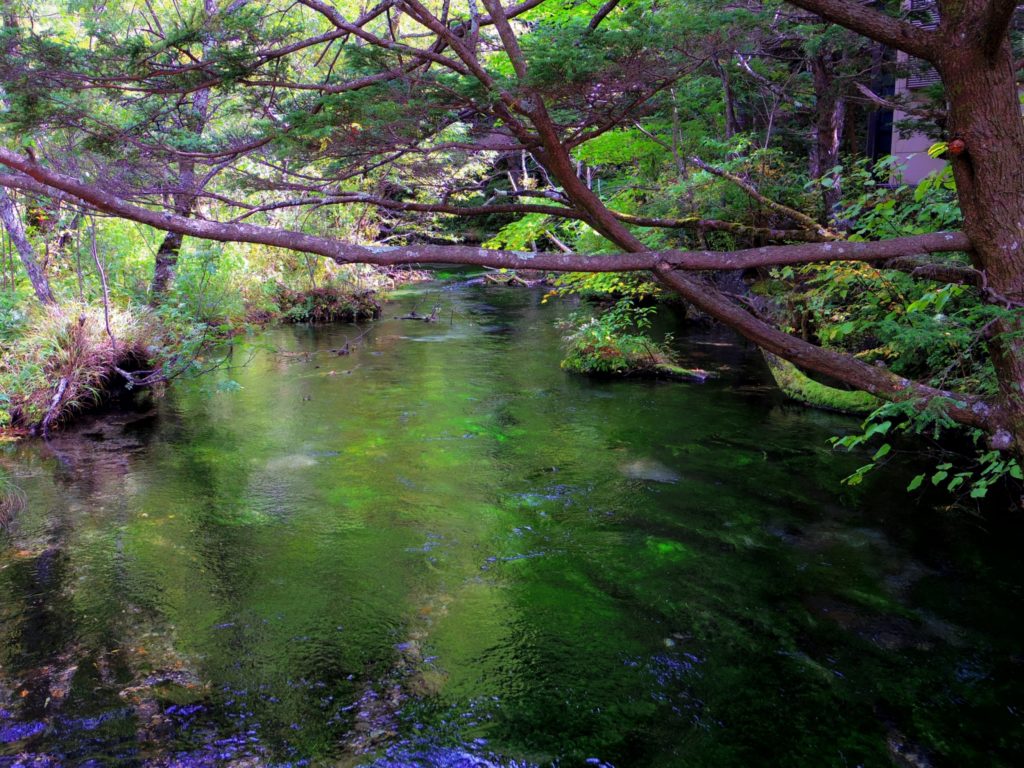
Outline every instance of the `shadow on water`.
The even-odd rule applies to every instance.
[[[0,455],[7,511],[0,560],[0,766],[532,766],[1016,766],[1022,753],[1021,573],[1015,548],[1022,530],[1016,520],[968,518],[916,503],[901,491],[914,468],[895,464],[855,489],[839,483],[860,462],[831,452],[826,439],[854,422],[786,405],[769,388],[759,357],[720,331],[688,332],[678,341],[686,365],[719,371],[706,385],[582,380],[560,372],[556,318],[568,311],[527,290],[466,285],[402,296],[346,356],[336,352],[363,332],[348,326],[273,328],[252,342],[262,348],[247,367],[178,385],[150,412],[97,416],[51,441],[4,447]],[[440,304],[438,323],[390,319]]]

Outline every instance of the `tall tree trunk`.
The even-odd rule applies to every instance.
[[[37,297],[45,305],[55,305],[56,301],[43,267],[37,259],[34,249],[27,238],[22,220],[13,202],[5,188],[0,187],[0,217],[17,251]],[[18,30],[18,20],[11,0],[1,0],[0,5],[5,31]],[[6,96],[3,101],[6,105]]]
[[[171,286],[177,270],[177,265],[184,237],[178,233],[167,232],[155,256],[153,277],[151,282],[149,304],[154,307],[160,303]],[[197,187],[194,161],[190,159],[179,161],[178,191],[173,194],[174,209],[177,214],[187,217],[192,215],[199,191]],[[208,122],[210,91],[208,87],[196,91],[192,98],[191,115],[187,121],[192,132],[197,137],[202,136]],[[207,21],[217,14],[217,0],[204,0],[204,11]],[[208,58],[213,41],[206,39],[203,44],[203,59]]]
[[[56,301],[47,276],[37,258],[34,250],[26,235],[23,224],[13,202],[5,189],[0,186],[0,217],[17,251],[37,297],[45,305],[55,305]]]
[[[177,233],[167,232],[158,249],[154,261],[154,272],[150,287],[149,305],[156,306],[160,304],[173,282],[177,269],[178,260],[183,242],[183,236]],[[196,186],[195,163],[191,160],[179,161],[178,190],[173,193],[173,210],[179,215],[187,217],[192,215],[198,191]],[[197,135],[201,135],[205,127],[209,92],[207,88],[198,91],[194,103],[195,121],[192,131]]]
[[[713,64],[719,75],[722,86],[725,111],[725,138],[728,139],[740,132],[741,128],[736,110],[734,94],[729,73],[728,62],[724,64],[718,61],[717,56],[713,59]]]
[[[820,53],[811,58],[811,67],[816,99],[814,137],[811,151],[810,174],[812,178],[829,178],[831,185],[823,187],[824,219],[826,223],[832,218],[841,199],[841,174],[829,174],[832,169],[839,165],[841,143],[845,119],[845,101],[839,93],[833,69],[832,55],[825,53]]]
[[[175,276],[178,258],[183,240],[183,235],[167,231],[156,253],[154,261],[154,272],[150,288],[150,305],[156,305],[165,296]]]
[[[1024,456],[1024,342],[1018,337],[1023,329],[1018,310],[1024,306],[1024,132],[1011,48],[1007,39],[989,56],[975,35],[950,35],[948,39],[961,41],[959,45],[946,46],[935,62],[945,85],[949,102],[949,139],[963,141],[963,149],[951,159],[966,232],[973,244],[975,267],[983,271],[987,300],[1018,311],[1018,318],[1005,317],[994,325],[990,346],[1008,428],[992,440],[995,447],[1011,447]]]

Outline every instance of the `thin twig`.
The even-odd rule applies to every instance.
[[[105,271],[98,256],[98,252],[94,219],[90,218],[90,239],[91,253],[101,281],[104,313],[105,328],[111,344],[112,351],[116,351],[117,344],[110,325],[109,296],[109,289]]]

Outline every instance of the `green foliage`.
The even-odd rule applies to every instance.
[[[330,286],[301,291],[291,290],[281,285],[277,293],[277,303],[283,313],[283,318],[289,322],[308,322],[319,323],[342,322],[354,322],[380,317],[381,306],[372,292],[353,293],[334,286]]]
[[[864,263],[835,262],[774,270],[775,283],[766,289],[786,302],[790,328],[814,335],[823,345],[856,354],[861,359],[886,366],[901,375],[925,381],[945,389],[986,394],[995,391],[994,374],[984,344],[983,331],[998,319],[1009,319],[1010,311],[983,302],[974,287],[919,279],[903,271],[881,269]],[[844,205],[842,215],[856,227],[852,239],[872,240],[928,232],[957,226],[959,218],[951,178],[946,170],[927,178],[914,188],[902,184],[893,188],[876,182],[892,172],[892,160],[887,160],[874,167],[859,162],[848,173],[847,187],[852,201]],[[963,254],[930,257],[927,264],[961,269],[970,265]]]
[[[776,285],[768,289],[788,305],[790,329],[812,334],[823,345],[849,352],[868,362],[886,366],[895,373],[950,391],[995,396],[997,389],[986,338],[998,320],[1012,328],[1020,311],[985,303],[974,286],[921,280],[906,273],[846,261],[775,270]],[[898,171],[890,157],[873,168],[862,161],[846,171],[846,190],[850,197],[840,214],[854,225],[853,239],[872,240],[959,227],[960,219],[952,176],[948,166],[914,186],[880,184]],[[933,474],[916,477],[909,488],[914,491],[928,482],[959,498],[981,498],[998,481],[1017,477],[1021,471],[1015,462],[981,446],[981,432],[969,432],[974,450],[941,455]],[[895,434],[909,434],[937,441],[942,435],[965,432],[945,414],[943,399],[934,399],[925,408],[914,402],[884,404],[867,418],[860,433],[835,439],[836,448],[863,449]],[[870,459],[846,480],[855,485],[889,456],[893,445],[887,441],[873,451]],[[964,254],[929,257],[926,264],[964,269],[970,265]]]
[[[564,369],[582,374],[618,374],[641,371],[652,371],[663,365],[674,364],[674,358],[667,341],[657,344],[644,332],[649,330],[654,307],[638,307],[629,299],[623,299],[599,316],[586,318],[577,314],[566,325],[566,335],[562,338],[566,348],[566,355],[561,364]]]
[[[1,290],[0,295],[0,349],[9,344],[23,332],[25,322],[28,318],[28,305],[27,296],[20,291]]]
[[[962,452],[945,451],[946,459],[936,461],[933,472],[916,475],[909,483],[906,490],[912,492],[928,485],[941,489],[960,501],[984,499],[992,487],[1012,481],[1018,482],[1024,480],[1024,474],[1017,460],[1000,451],[985,449],[984,444],[986,436],[982,430],[972,429],[966,431],[975,450],[968,456]],[[937,400],[922,409],[912,402],[886,404],[872,413],[864,423],[860,433],[832,439],[835,447],[850,450],[866,447],[878,438],[891,439],[890,435],[909,434],[919,436],[929,435],[936,440],[946,431],[957,428],[944,412],[945,402]],[[893,452],[892,442],[884,442],[874,451],[869,462],[845,479],[848,485],[859,485],[866,475],[882,464]]]
[[[646,163],[653,161],[664,161],[667,150],[649,136],[634,128],[608,132],[596,137],[582,146],[575,154],[577,158],[590,165],[620,165]]]
[[[661,288],[644,273],[633,273],[566,273],[556,276],[554,280],[555,289],[548,295],[576,295],[589,299],[630,298],[636,300],[641,300],[661,294]]]
[[[534,250],[538,240],[545,238],[555,225],[551,217],[543,214],[532,213],[524,215],[502,227],[494,236],[484,243],[485,247],[495,249],[518,250]]]

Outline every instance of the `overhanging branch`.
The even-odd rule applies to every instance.
[[[787,0],[790,4],[819,15],[823,18],[890,47],[901,50],[928,61],[933,61],[937,54],[938,40],[937,33],[920,28],[907,21],[896,18],[870,7],[872,3],[861,0]]]
[[[883,261],[901,256],[970,250],[970,240],[961,232],[934,233],[874,242],[801,243],[722,252],[665,250],[596,255],[502,251],[467,246],[426,244],[382,248],[355,244],[297,231],[239,223],[228,223],[180,216],[168,211],[153,210],[133,204],[104,189],[39,165],[22,155],[0,148],[0,163],[20,173],[14,176],[0,175],[0,183],[24,189],[30,185],[17,181],[25,176],[44,187],[70,195],[97,210],[164,230],[213,241],[253,243],[324,256],[341,263],[365,263],[389,266],[422,263],[459,263],[502,268],[573,272],[605,272],[651,270],[661,264],[685,270],[737,270],[780,265],[792,265],[828,261]]]
[[[675,271],[665,263],[656,270],[661,280],[699,309],[735,330],[758,346],[787,360],[801,368],[837,378],[854,387],[891,402],[917,400],[923,405],[938,399],[948,415],[959,423],[990,430],[998,426],[999,412],[979,398],[938,389],[898,376],[883,368],[868,364],[850,355],[820,347],[788,334],[757,318],[737,305],[711,286]]]

